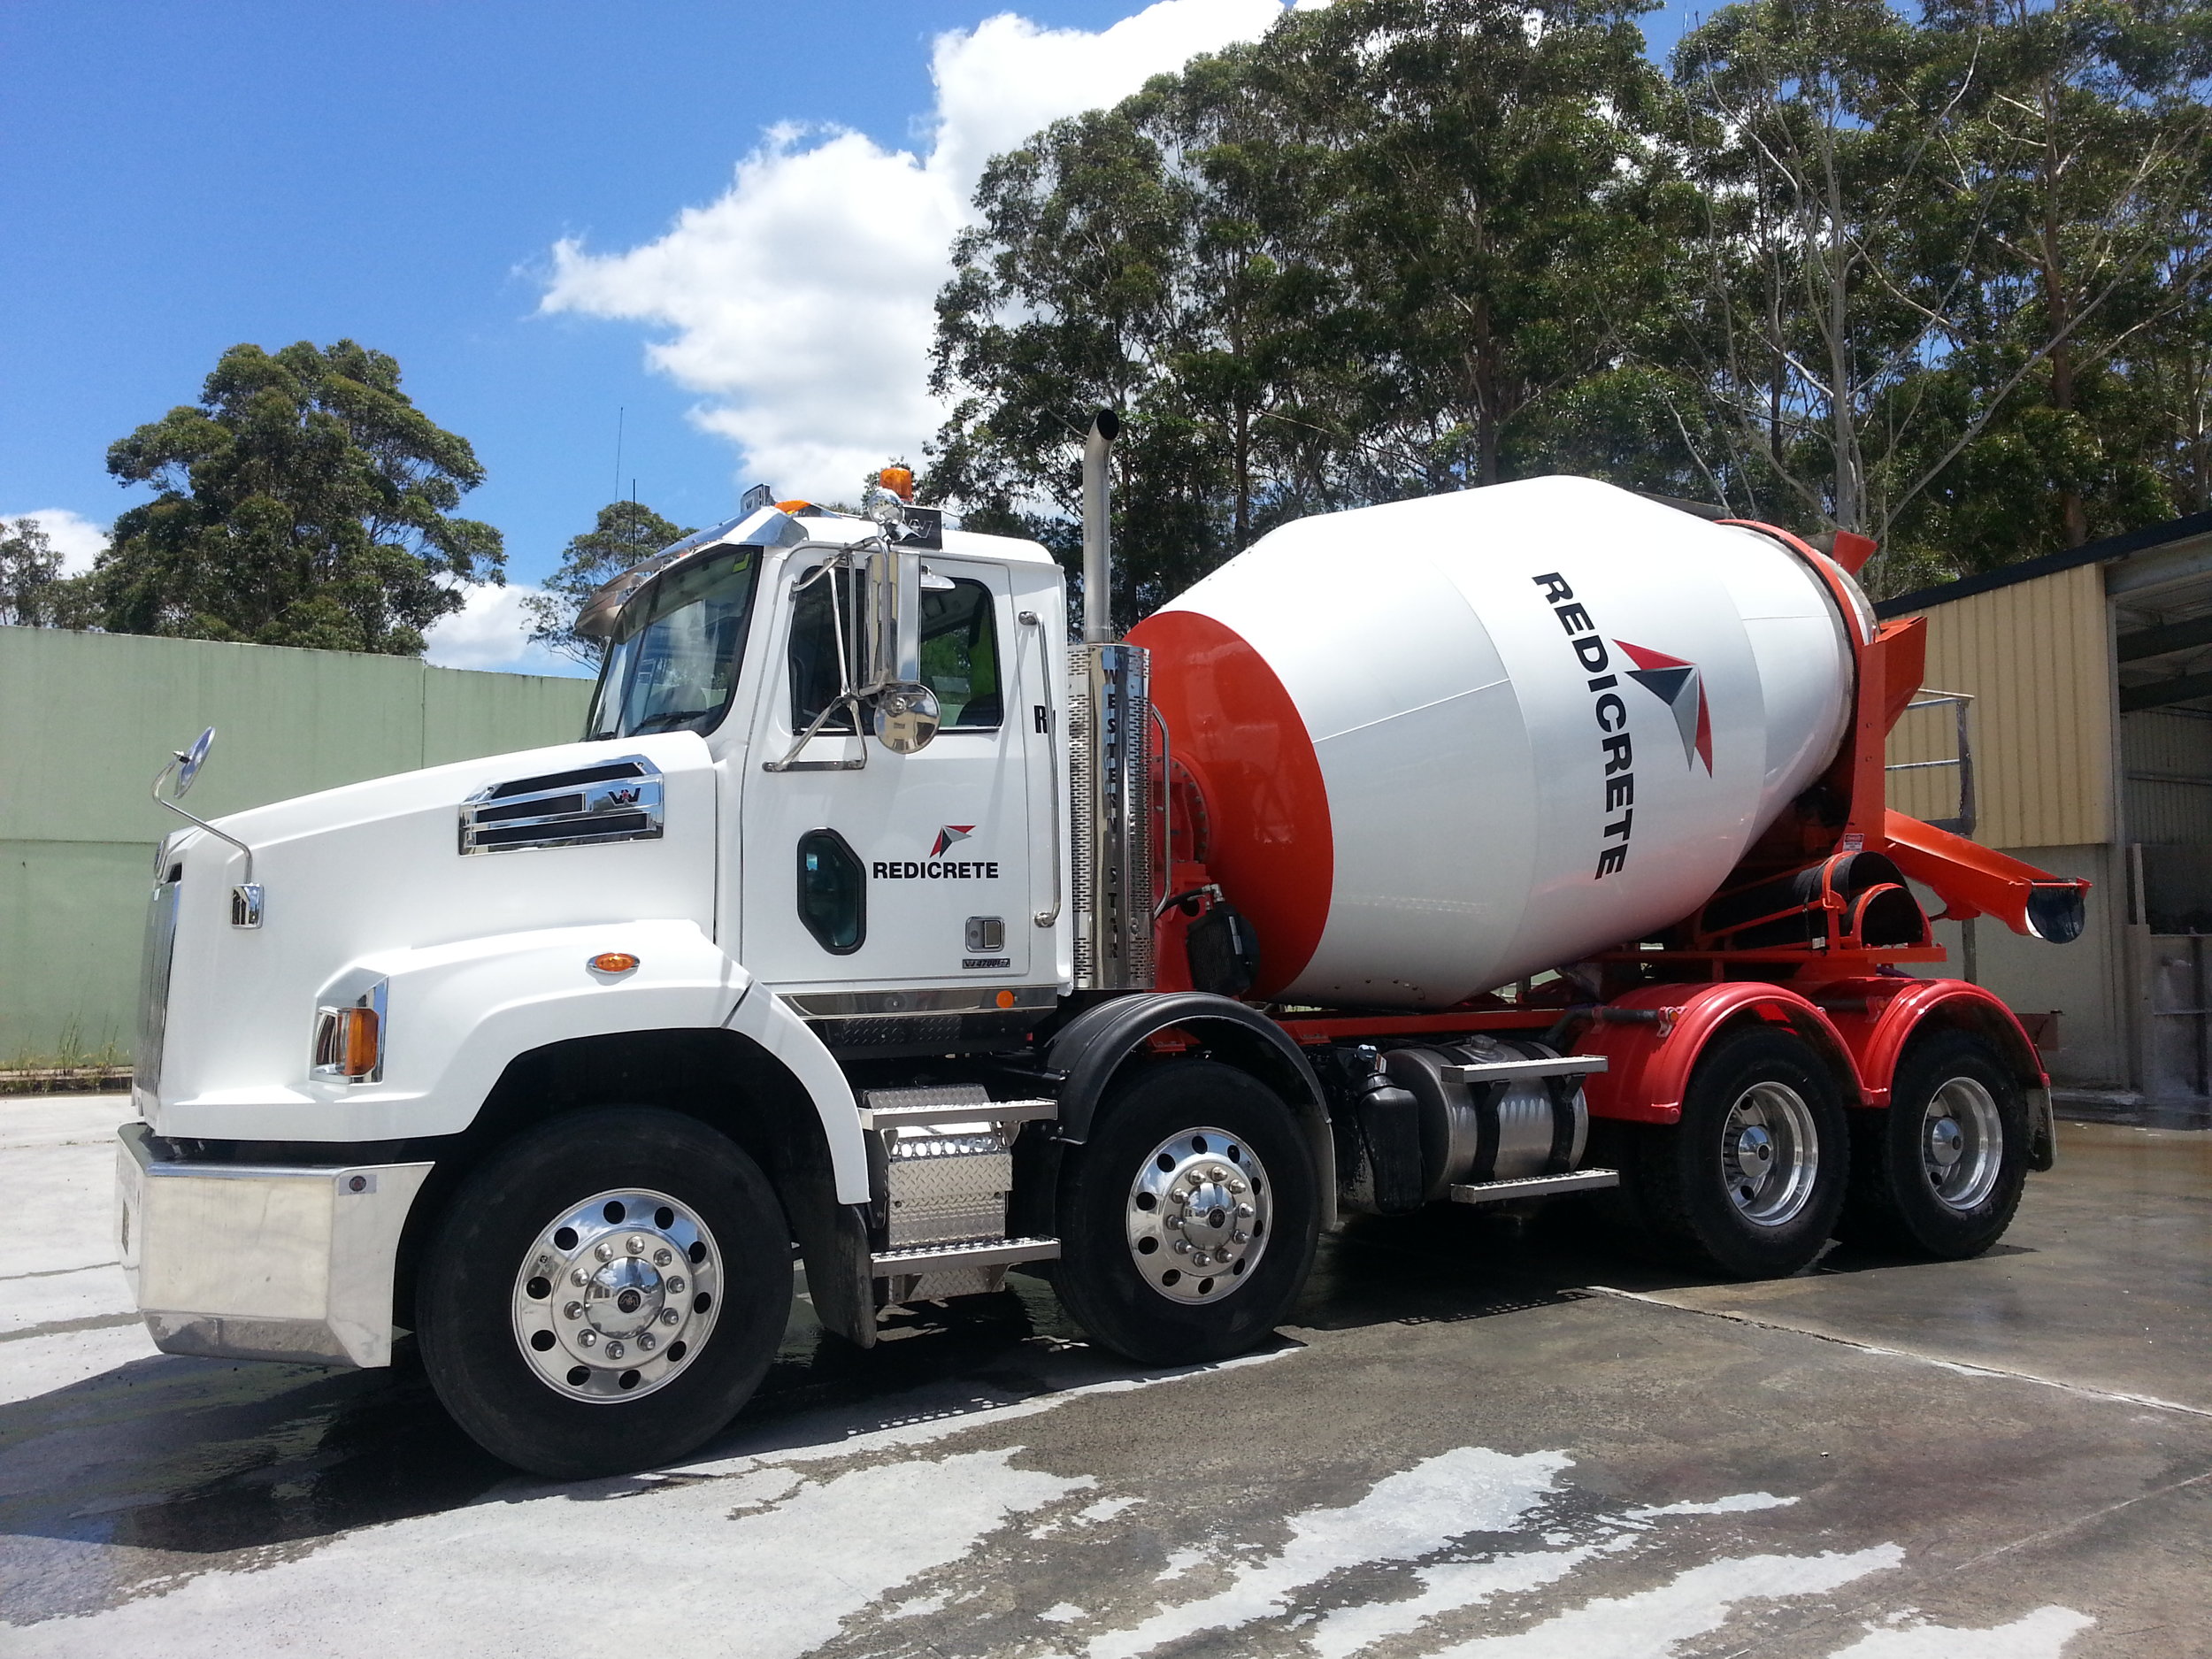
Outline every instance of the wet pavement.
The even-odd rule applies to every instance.
[[[905,1317],[868,1354],[820,1336],[801,1309],[763,1394],[716,1443],[678,1470],[564,1487],[518,1476],[475,1450],[441,1415],[418,1369],[348,1372],[159,1356],[132,1317],[110,1239],[111,1127],[121,1102],[0,1102],[0,1203],[18,1222],[0,1296],[0,1655],[378,1654],[416,1645],[459,1655],[1280,1655],[1315,1659],[1744,1655],[1896,1659],[2212,1654],[2205,1558],[2212,1499],[2212,1135],[2063,1124],[2060,1170],[2036,1179],[2007,1242],[1978,1262],[1928,1266],[1834,1254],[1805,1277],[1756,1286],[1711,1283],[1667,1270],[1563,1208],[1529,1228],[1465,1210],[1353,1225],[1330,1240],[1296,1320],[1266,1353],[1194,1372],[1141,1372],[1085,1346],[1042,1283]]]

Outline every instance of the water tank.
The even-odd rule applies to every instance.
[[[1591,480],[1545,478],[1308,518],[1274,531],[1132,631],[1152,653],[1153,694],[1171,734],[1173,758],[1203,793],[1209,868],[1259,933],[1258,995],[1340,1007],[1435,1007],[1666,927],[1700,907],[1762,832],[1829,765],[1850,725],[1854,631],[1864,639],[1871,617],[1838,571],[1853,601],[1847,616],[1811,558],[1755,530],[1710,522]]]

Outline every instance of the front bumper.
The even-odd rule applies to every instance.
[[[130,1123],[119,1129],[117,1171],[120,1255],[127,1278],[157,1348],[174,1354],[380,1367],[391,1363],[394,1264],[403,1224],[433,1164],[425,1163],[334,1168],[229,1164],[166,1160],[145,1123]]]

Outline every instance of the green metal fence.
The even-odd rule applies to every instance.
[[[188,801],[204,818],[417,767],[571,741],[581,733],[589,681],[433,668],[414,659],[0,626],[0,1068],[127,1059],[134,1034],[138,956],[153,849],[180,821],[149,800],[150,782],[168,755],[210,725],[219,728],[216,747]]]

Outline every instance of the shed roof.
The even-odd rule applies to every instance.
[[[2088,565],[2120,563],[2139,554],[2212,532],[2212,511],[2127,532],[2084,545],[1893,597],[1876,604],[1877,616],[1886,619]]]

